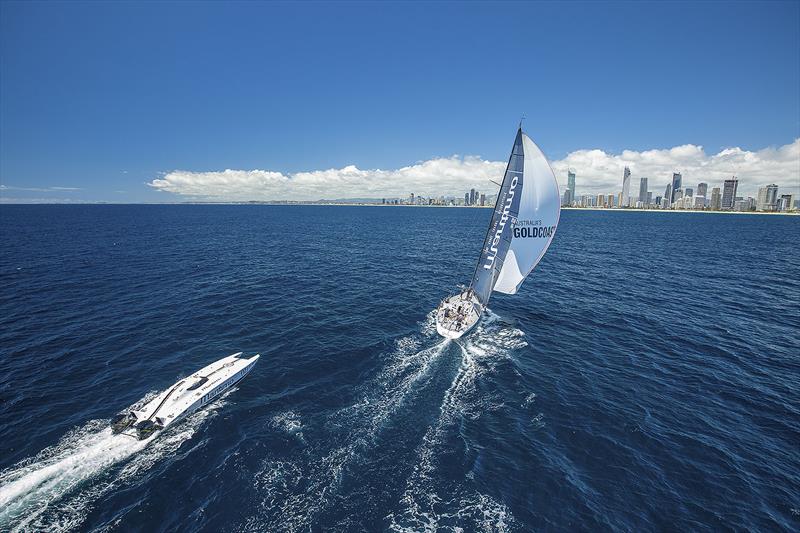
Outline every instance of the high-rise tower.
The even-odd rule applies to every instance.
[[[682,175],[679,173],[673,173],[672,181],[671,186],[671,192],[670,201],[671,203],[675,201],[676,191],[680,190],[682,186]]]
[[[628,200],[630,193],[630,175],[631,175],[629,167],[625,166],[623,174],[622,195],[622,206],[628,206]]]
[[[777,207],[778,185],[772,184],[759,188],[757,200],[757,211],[775,211]]]
[[[738,187],[738,180],[735,176],[730,179],[724,181],[722,201],[721,204],[721,209],[726,210],[731,210],[734,206],[736,198],[736,191]]]
[[[712,190],[710,205],[712,210],[721,210],[721,196],[719,187],[714,187]]]
[[[640,184],[638,200],[640,202],[645,203],[647,200],[648,178],[644,177],[640,179]]]

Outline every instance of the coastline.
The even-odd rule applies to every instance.
[[[688,213],[711,214],[757,215],[786,215],[793,216],[800,215],[800,210],[789,212],[780,211],[776,212],[759,211],[707,210],[675,209],[653,209],[631,208],[610,208],[588,207],[562,207],[561,210],[565,210],[582,211],[580,210],[595,211],[624,212],[632,212],[671,213]]]
[[[0,201],[0,207],[5,206],[39,206],[46,205],[69,206],[136,205],[179,205],[183,206],[202,205],[277,206],[320,206],[381,207],[426,208],[492,209],[494,206],[432,205],[388,204],[329,202],[145,202],[137,203],[119,202],[76,202],[72,203],[62,202],[13,203]],[[800,209],[790,212],[738,211],[675,209],[612,208],[594,207],[562,207],[561,210],[580,211],[635,212],[662,213],[730,214],[737,215],[800,216]]]

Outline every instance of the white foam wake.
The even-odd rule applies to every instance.
[[[358,401],[334,414],[328,422],[334,433],[344,434],[343,440],[316,456],[320,449],[309,449],[301,460],[283,460],[268,458],[263,461],[261,470],[254,474],[255,485],[261,495],[261,509],[247,520],[243,531],[293,531],[306,530],[314,525],[316,517],[334,503],[345,472],[374,446],[376,437],[387,423],[431,376],[438,360],[450,344],[450,340],[439,339],[435,327],[435,315],[432,311],[421,325],[421,334],[404,337],[395,342],[394,349],[385,355],[385,364],[375,377],[362,385]],[[281,414],[273,418],[273,425],[287,433],[303,430],[301,425],[291,412]],[[437,339],[435,344],[429,345],[433,338]]]
[[[418,461],[407,482],[407,486],[400,503],[402,508],[400,513],[387,516],[391,530],[404,532],[421,531],[435,531],[445,528],[472,530],[506,531],[514,519],[504,505],[470,487],[465,483],[458,483],[443,490],[437,486],[436,474],[438,453],[445,444],[448,433],[462,416],[473,417],[503,406],[491,398],[478,398],[475,386],[476,379],[481,373],[489,372],[500,362],[509,357],[509,351],[526,345],[523,332],[518,329],[502,325],[497,315],[491,315],[480,323],[474,333],[466,337],[459,343],[462,353],[462,362],[443,398],[438,419],[427,431],[417,451]]]
[[[113,434],[107,420],[94,420],[67,434],[55,445],[45,449],[34,457],[23,461],[0,473],[0,530],[23,531],[33,530],[64,531],[75,528],[83,522],[88,507],[101,496],[116,486],[126,482],[151,466],[159,459],[174,452],[224,401],[220,399],[207,409],[196,412],[175,426],[142,441],[126,436]],[[142,405],[158,393],[151,393],[128,409]],[[114,476],[107,476],[110,469],[118,465],[120,469]]]
[[[323,509],[329,502],[329,498],[339,487],[344,473],[357,458],[366,454],[372,447],[381,430],[418,387],[422,386],[435,363],[450,344],[450,340],[443,340],[432,346],[419,351],[420,344],[410,341],[406,338],[398,342],[398,350],[392,354],[392,361],[379,376],[376,381],[368,386],[369,393],[361,401],[340,413],[351,427],[350,436],[343,445],[334,449],[321,460],[321,468],[324,481],[319,484],[319,492],[313,506],[314,511]]]
[[[313,528],[319,516],[339,502],[339,491],[348,471],[358,469],[361,460],[369,458],[383,429],[428,386],[448,359],[441,357],[453,347],[453,342],[437,337],[433,311],[422,325],[420,333],[399,339],[392,350],[384,356],[384,364],[377,374],[359,388],[358,401],[332,415],[327,422],[333,433],[344,436],[329,449],[309,448],[295,458],[265,458],[261,469],[252,476],[261,498],[261,506],[245,523],[242,531],[303,531]],[[401,505],[406,511],[395,519],[388,517],[393,529],[410,531],[431,530],[448,522],[482,525],[488,529],[501,530],[512,520],[504,505],[468,487],[460,486],[443,501],[433,485],[442,440],[455,421],[465,412],[486,411],[498,407],[491,399],[474,398],[475,377],[507,357],[510,350],[524,345],[521,331],[497,325],[497,317],[489,315],[469,336],[461,367],[444,395],[438,420],[427,432],[418,450],[419,464],[408,480],[408,486]],[[298,418],[288,411],[273,418],[273,425],[289,434],[303,429]]]

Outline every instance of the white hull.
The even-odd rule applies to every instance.
[[[479,320],[484,307],[480,304],[475,296],[467,292],[463,292],[449,297],[442,301],[436,313],[436,320],[437,332],[442,336],[449,339],[457,339],[461,337],[475,326]]]
[[[256,355],[249,358],[241,358],[241,352],[221,359],[205,367],[167,389],[145,405],[139,410],[125,414],[122,419],[115,420],[113,425],[115,432],[141,439],[149,437],[153,432],[163,429],[210,402],[234,385],[250,372],[260,356]]]

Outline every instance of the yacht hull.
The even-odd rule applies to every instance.
[[[245,359],[240,352],[221,359],[201,369],[164,391],[140,409],[117,416],[112,422],[112,431],[117,434],[121,434],[140,439],[144,439],[169,426],[212,401],[241,380],[250,372],[260,356],[256,355]]]

